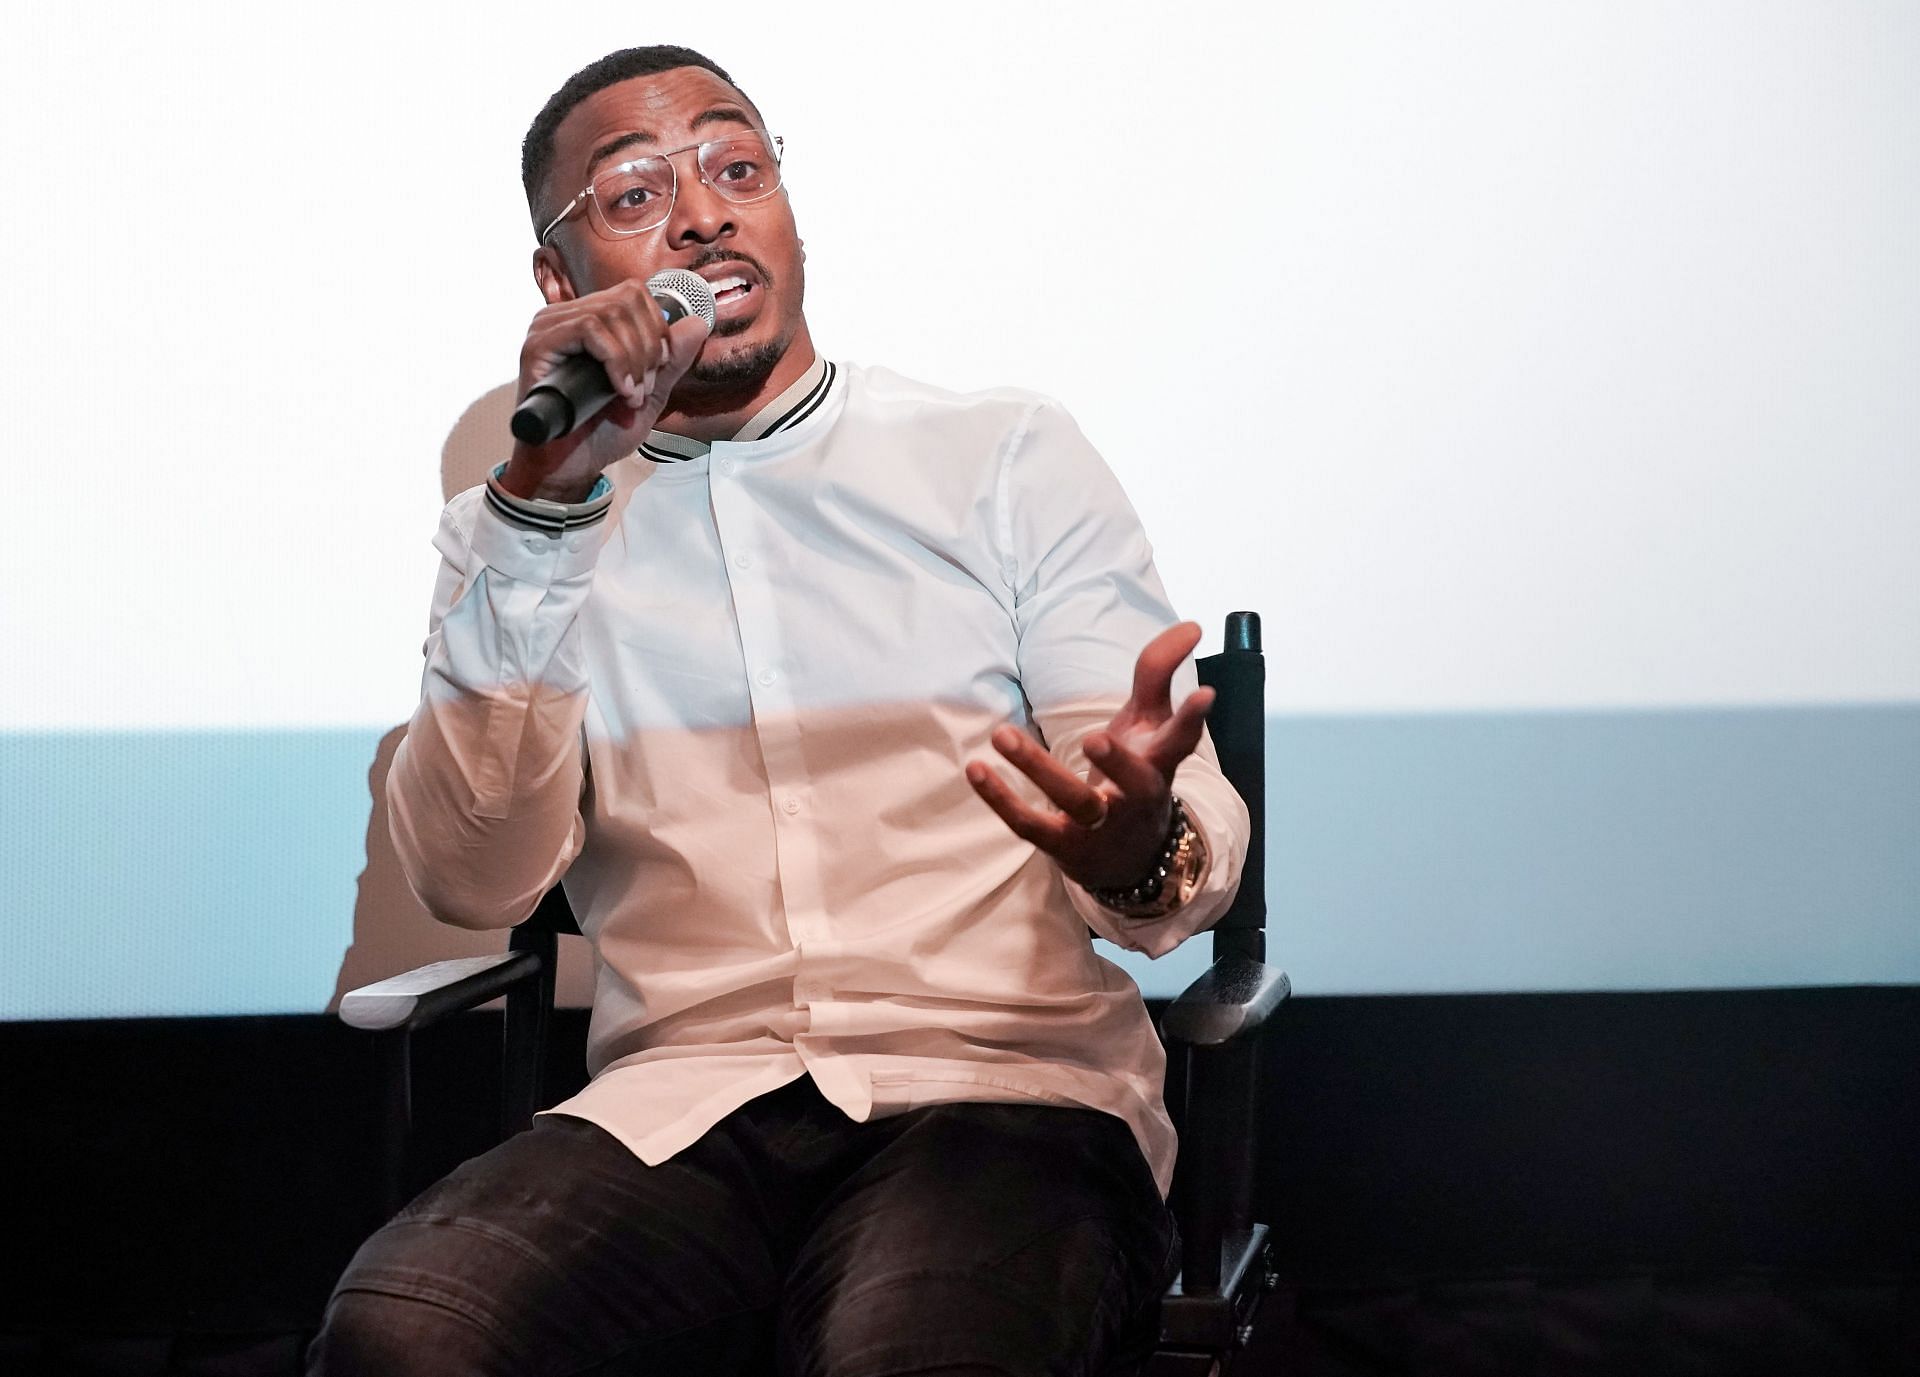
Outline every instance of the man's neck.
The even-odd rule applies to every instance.
[[[669,407],[655,423],[658,430],[707,442],[731,439],[768,403],[792,386],[814,364],[815,354],[807,328],[803,323],[777,364],[760,387],[740,404],[723,412],[690,415]]]

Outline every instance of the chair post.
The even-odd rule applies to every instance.
[[[1228,1123],[1224,1131],[1227,1159],[1224,1165],[1227,1188],[1224,1204],[1226,1230],[1236,1235],[1245,1233],[1252,1224],[1252,1187],[1259,1158],[1257,1137],[1259,1129],[1254,1110],[1257,1099],[1262,1040],[1258,1036],[1232,1048],[1221,1078],[1227,1083]]]
[[[1237,929],[1216,930],[1213,935],[1212,960],[1216,962],[1230,958],[1241,958],[1264,963],[1266,947],[1264,930],[1259,928],[1241,928]]]
[[[533,952],[540,960],[539,976],[514,988],[507,995],[503,1034],[502,1137],[510,1137],[528,1126],[534,1114],[545,1105],[544,1088],[548,1023],[554,1000],[557,939],[553,930],[531,923],[521,923],[510,935],[510,950]]]
[[[1255,1159],[1252,1108],[1258,1041],[1213,1048],[1187,1047],[1187,1105],[1184,1117],[1181,1186],[1182,1254],[1181,1289],[1190,1296],[1216,1291],[1220,1285],[1224,1247],[1229,1238],[1245,1234],[1251,1223],[1251,1185]]]
[[[1227,616],[1223,651],[1198,661],[1199,680],[1216,690],[1216,699],[1208,714],[1208,730],[1222,770],[1248,808],[1250,832],[1238,890],[1231,905],[1212,925],[1214,961],[1240,956],[1255,961],[1265,960],[1266,886],[1265,819],[1266,761],[1265,667],[1259,614],[1238,610]]]
[[[402,1027],[375,1035],[382,1087],[379,1179],[381,1222],[392,1218],[408,1200],[412,1160],[411,1033]]]
[[[1186,1045],[1187,1087],[1179,1170],[1176,1175],[1182,1231],[1182,1292],[1188,1296],[1217,1294],[1222,1283],[1223,1257],[1229,1240],[1245,1238],[1251,1229],[1259,1039],[1255,1037],[1217,1046]],[[1259,614],[1238,610],[1227,615],[1222,652],[1198,661],[1199,680],[1217,691],[1207,722],[1222,770],[1247,805],[1251,827],[1239,891],[1212,929],[1213,960],[1265,961],[1265,667]]]

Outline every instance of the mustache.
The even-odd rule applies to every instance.
[[[703,251],[686,265],[689,270],[697,272],[704,268],[718,264],[732,262],[744,263],[753,269],[767,288],[775,286],[775,278],[758,260],[742,252],[715,247]]]

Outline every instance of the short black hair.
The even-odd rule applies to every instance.
[[[577,105],[597,91],[626,80],[684,67],[703,68],[739,90],[732,77],[714,61],[691,49],[674,45],[654,45],[623,49],[604,56],[573,74],[547,101],[528,129],[522,148],[522,180],[536,233],[544,227],[538,200],[553,161],[555,131],[564,119]]]

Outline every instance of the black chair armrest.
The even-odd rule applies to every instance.
[[[418,1030],[502,995],[518,983],[539,976],[543,964],[537,955],[522,950],[493,955],[451,959],[428,964],[349,992],[340,999],[339,1016],[348,1025],[365,1031]]]
[[[1196,1048],[1222,1047],[1254,1036],[1291,993],[1289,977],[1279,967],[1241,957],[1226,957],[1215,962],[1168,1007],[1162,1018],[1163,1037]]]

